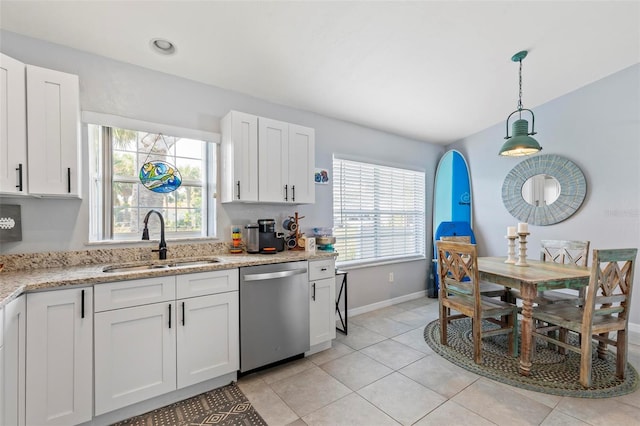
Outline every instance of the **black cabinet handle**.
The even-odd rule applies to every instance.
[[[312,285],[313,290],[312,299],[314,302],[316,299],[316,285],[314,282]]]
[[[240,192],[240,182],[238,179],[237,184],[237,199],[239,200],[241,199]]]
[[[171,316],[172,307],[170,303],[169,305],[169,316],[168,325],[170,330],[171,328],[171,317],[172,315]]]
[[[17,187],[20,192],[24,191],[23,190],[23,166],[21,162],[16,169],[16,170],[18,173],[18,185],[16,185],[16,189]]]
[[[288,185],[285,185],[284,187],[285,191],[285,195],[284,200],[287,201],[288,201]]]
[[[69,168],[67,169],[68,187],[68,193],[71,193],[71,169]]]
[[[292,185],[292,201],[295,202],[295,185]]]
[[[182,302],[182,324],[184,327],[185,323],[185,302]]]
[[[81,318],[85,318],[85,291],[84,288],[81,292]]]

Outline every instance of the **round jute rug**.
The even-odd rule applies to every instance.
[[[525,389],[555,395],[588,398],[605,398],[632,393],[637,389],[639,381],[638,374],[631,364],[627,364],[624,381],[615,377],[615,353],[609,352],[606,361],[598,358],[594,349],[592,359],[592,387],[584,389],[579,382],[580,358],[578,354],[570,351],[566,356],[548,348],[546,342],[537,342],[532,359],[531,375],[521,376],[518,371],[519,358],[508,356],[506,335],[488,337],[483,339],[482,354],[483,362],[480,366],[473,361],[473,346],[470,317],[451,322],[448,327],[448,346],[440,345],[439,319],[429,323],[424,330],[425,341],[435,352],[451,362],[467,370],[503,383]]]

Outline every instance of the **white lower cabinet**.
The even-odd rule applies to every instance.
[[[238,370],[239,366],[239,347],[238,343],[239,329],[239,303],[238,292],[229,292],[220,294],[183,299],[178,302],[180,315],[177,328],[177,387],[181,388]]]
[[[5,424],[3,420],[5,416],[4,403],[4,386],[5,382],[4,371],[4,346],[0,346],[0,419],[2,422],[2,424]],[[1,328],[0,331],[1,333]]]
[[[4,376],[4,308],[0,308],[0,420],[4,425],[4,385],[5,381]]]
[[[93,287],[78,289],[57,290],[38,293],[27,294],[27,308],[28,316],[26,324],[27,335],[26,386],[26,425],[65,425],[76,424],[91,420],[92,416],[93,362]]]
[[[335,264],[333,259],[330,260],[309,261],[310,299],[310,345],[312,346],[332,340],[336,337],[335,312]]]
[[[234,269],[103,284],[96,286],[95,343],[95,412],[96,416],[238,370],[239,362],[239,319],[238,270]]]
[[[25,353],[26,345],[26,296],[20,296],[4,306],[4,323],[3,350],[4,364],[0,367],[3,371],[3,376],[0,385],[3,389],[3,418],[0,418],[0,425],[15,425],[20,426],[25,425],[25,365],[26,357]]]
[[[95,313],[95,414],[100,415],[137,402],[170,392],[176,388],[175,315],[175,302],[158,303]]]

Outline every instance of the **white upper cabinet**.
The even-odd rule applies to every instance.
[[[290,161],[288,151],[288,131],[289,125],[283,122],[260,117],[259,120],[259,147],[258,151],[259,167],[259,199],[263,202],[275,202],[277,203],[289,201],[288,175],[288,165]]]
[[[27,150],[26,127],[26,107],[25,64],[5,55],[0,53],[0,194],[27,194]]]
[[[221,173],[222,177],[221,202],[258,202],[258,117],[236,111],[230,111],[221,121],[222,140],[221,151]]]
[[[267,118],[232,111],[221,120],[222,135],[222,202],[254,202],[299,204],[315,202],[315,190],[313,178],[315,155],[315,134],[313,129]]]
[[[286,203],[315,203],[315,190],[313,177],[315,152],[314,129],[260,117],[258,138],[259,148],[259,200],[263,202]]]
[[[27,120],[29,183],[29,193],[36,195],[49,196],[80,197],[81,170],[79,112],[79,81],[78,76],[48,69],[27,65],[26,70],[27,100]]]
[[[314,129],[297,125],[289,124],[289,144],[288,151],[290,160],[288,166],[288,182],[292,189],[290,194],[291,202],[300,203],[315,203],[315,185],[314,181],[315,159],[315,134]]]

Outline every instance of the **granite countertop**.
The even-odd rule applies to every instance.
[[[298,251],[285,251],[273,255],[249,254],[225,254],[205,256],[175,258],[166,260],[145,260],[133,262],[122,262],[102,263],[44,268],[37,268],[0,272],[0,308],[23,293],[69,286],[82,285],[90,285],[108,282],[201,272],[239,268],[239,267],[336,257],[338,253],[318,251],[314,254]],[[157,265],[170,264],[180,260],[187,261],[203,261],[217,259],[219,262],[154,269],[130,270],[119,272],[104,272],[103,269],[110,266],[125,267],[143,263]]]

